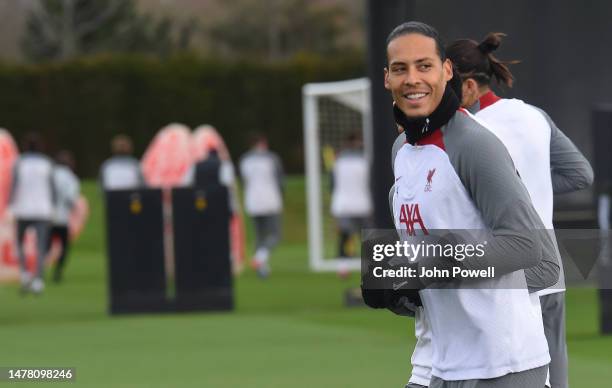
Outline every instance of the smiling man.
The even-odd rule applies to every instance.
[[[413,33],[398,36],[388,42],[388,51],[389,65],[385,70],[385,87],[390,90],[397,107],[408,117],[427,117],[437,108],[445,92],[447,83],[453,75],[451,62],[447,60],[441,61],[441,56],[437,49],[435,40],[420,34]]]
[[[387,38],[388,66],[385,70],[385,87],[393,94],[395,122],[404,129],[406,140],[394,159],[395,186],[392,206],[396,229],[402,234],[425,235],[437,230],[482,230],[487,236],[487,249],[482,257],[467,258],[457,265],[469,270],[495,268],[496,279],[477,281],[471,289],[421,289],[411,303],[422,304],[415,312],[417,343],[412,359],[413,369],[409,387],[427,386],[431,388],[504,387],[544,387],[547,367],[550,360],[541,317],[534,313],[525,280],[525,268],[541,267],[542,288],[557,282],[559,267],[556,262],[553,242],[546,235],[534,232],[544,228],[503,144],[467,112],[460,109],[460,101],[449,82],[453,79],[452,64],[445,57],[442,43],[435,29],[420,22],[409,22],[396,27]],[[396,312],[409,293],[364,288],[363,292],[366,303],[375,308],[388,308]],[[407,226],[401,209],[419,208],[419,222]]]

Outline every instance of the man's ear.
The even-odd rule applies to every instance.
[[[389,80],[388,79],[389,75],[389,71],[387,67],[385,67],[384,70],[384,87],[388,90],[390,90],[391,89]]]
[[[465,81],[467,89],[471,91],[472,92],[478,92],[479,86],[477,82],[472,78],[469,78]]]
[[[443,63],[443,67],[444,77],[445,81],[447,82],[453,78],[453,66],[451,61],[447,58]]]

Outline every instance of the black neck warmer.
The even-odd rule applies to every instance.
[[[425,137],[435,130],[446,124],[452,117],[460,106],[460,101],[452,85],[450,81],[446,86],[441,102],[433,112],[427,117],[408,118],[395,104],[393,107],[395,122],[403,128],[407,140],[410,144],[414,144],[421,139]]]

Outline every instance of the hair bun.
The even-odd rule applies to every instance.
[[[502,38],[506,36],[506,34],[498,32],[496,33],[489,33],[481,43],[477,47],[482,53],[486,55],[494,51],[499,48],[500,44],[501,44]]]

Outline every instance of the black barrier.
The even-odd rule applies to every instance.
[[[229,231],[230,212],[227,187],[218,185],[208,190],[176,189],[172,191],[174,249],[175,261],[175,298],[167,298],[166,271],[164,257],[164,225],[161,190],[110,191],[106,193],[107,238],[109,265],[110,313],[115,314],[207,310],[228,310],[233,308],[233,297],[230,258]]]
[[[165,292],[166,286],[164,265],[163,224],[160,190],[149,189],[130,191],[112,191],[106,192],[107,245],[109,262],[110,310],[111,314],[143,312],[156,312],[166,310]]]
[[[609,193],[612,188],[612,154],[610,151],[612,148],[612,105],[599,105],[592,110],[592,129],[594,149],[594,161],[595,185],[599,193]]]
[[[608,104],[600,104],[593,109],[592,114],[592,129],[594,144],[594,160],[595,182],[596,190],[599,195],[606,194],[612,194],[612,154],[610,150],[612,147],[612,105]],[[602,251],[599,264],[599,281],[600,319],[600,327],[603,334],[612,334],[612,291],[610,288],[612,284],[612,266],[609,248]],[[611,243],[609,233],[602,237],[606,239],[607,247]],[[609,219],[610,214],[606,215]]]
[[[196,189],[188,188],[174,189],[172,193],[176,289],[176,310],[228,310],[233,308],[233,301],[229,233],[230,208],[227,187],[220,185],[213,185],[206,189]]]

